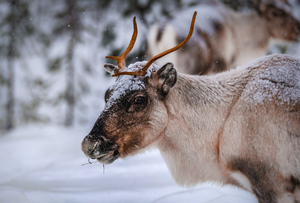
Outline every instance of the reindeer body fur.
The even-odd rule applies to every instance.
[[[300,172],[300,61],[284,56],[275,55],[268,57],[274,60],[261,60],[254,63],[249,68],[242,68],[214,76],[195,76],[179,75],[177,83],[170,91],[166,103],[166,108],[168,112],[168,123],[163,136],[156,142],[175,180],[181,185],[191,186],[203,181],[216,181],[222,183],[231,183],[242,187],[262,197],[266,196],[266,203],[271,198],[275,202],[276,198],[287,194],[292,196],[296,186],[290,183],[291,179],[295,178],[299,188]],[[278,77],[278,73],[283,73],[287,77]],[[259,101],[255,101],[256,94],[260,95]],[[279,90],[274,95],[270,96],[275,89]],[[291,95],[287,98],[282,98],[281,95]],[[264,187],[265,193],[258,193]],[[258,90],[253,87],[264,87]]]

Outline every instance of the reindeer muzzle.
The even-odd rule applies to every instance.
[[[87,135],[82,142],[82,150],[85,154],[87,156],[92,159],[96,159],[100,162],[104,164],[109,164],[116,160],[119,156],[120,154],[118,150],[118,146],[112,141],[102,136]]]

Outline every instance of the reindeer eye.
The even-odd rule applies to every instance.
[[[146,98],[142,96],[139,96],[134,99],[134,104],[144,104],[146,100]]]
[[[272,11],[272,16],[275,17],[279,17],[280,15],[280,13],[275,11],[273,13]]]
[[[146,108],[148,103],[148,98],[147,94],[138,94],[136,95],[132,98],[128,109],[126,110],[129,112],[140,112]],[[128,103],[127,104],[128,106]]]

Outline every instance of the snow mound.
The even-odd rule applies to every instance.
[[[155,200],[154,203],[163,203],[186,202],[193,202],[198,201],[196,202],[214,203],[235,202],[252,203],[257,202],[256,198],[254,196],[247,192],[241,189],[230,186],[224,186],[222,187],[216,184],[208,183],[203,183],[195,189],[191,189],[186,191],[174,193]]]

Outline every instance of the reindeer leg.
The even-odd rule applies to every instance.
[[[276,203],[277,196],[274,188],[275,186],[270,184],[271,180],[274,179],[274,171],[267,163],[263,163],[255,160],[253,162],[253,158],[234,158],[230,163],[229,167],[234,171],[236,171],[240,172],[246,176],[249,179],[253,193],[258,197],[259,203]]]

